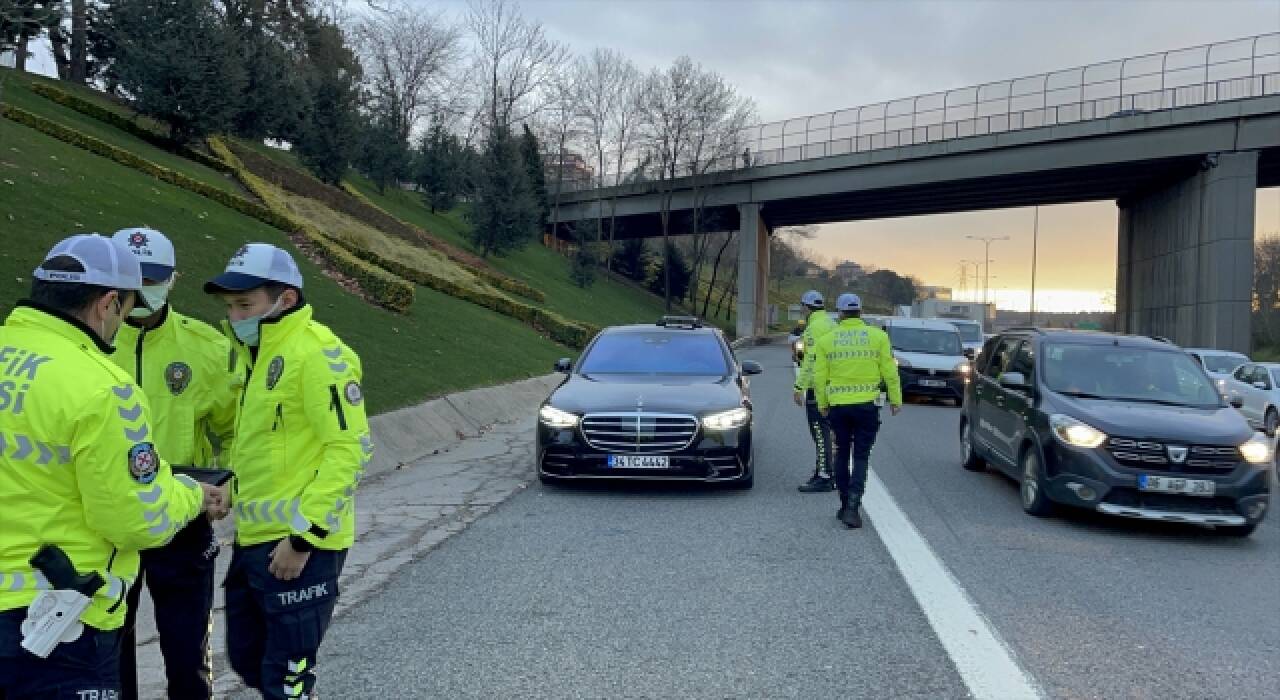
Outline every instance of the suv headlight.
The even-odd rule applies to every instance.
[[[1271,445],[1265,436],[1261,434],[1255,434],[1251,439],[1238,448],[1241,455],[1247,463],[1256,465],[1268,463],[1272,456]]]
[[[1069,446],[1090,449],[1100,447],[1107,439],[1107,435],[1101,431],[1085,423],[1067,415],[1059,414],[1054,414],[1050,416],[1049,422],[1053,433],[1059,441]]]
[[[954,369],[954,371],[966,376],[970,374],[971,370],[971,366],[969,362],[965,361],[958,364]]]
[[[539,418],[542,423],[550,427],[564,429],[576,427],[580,420],[579,416],[556,408],[550,405],[543,405],[539,411]]]
[[[708,415],[702,418],[702,425],[709,430],[718,431],[735,429],[745,426],[751,419],[751,411],[745,407],[741,407],[722,412]]]

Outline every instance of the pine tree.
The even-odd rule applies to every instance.
[[[424,200],[433,212],[452,209],[461,193],[463,173],[462,168],[463,148],[457,136],[447,130],[440,119],[434,119],[428,132],[423,137],[415,161],[414,178],[421,191]]]
[[[550,200],[547,188],[545,169],[539,142],[527,124],[524,124],[520,147],[521,154],[538,210],[540,224],[545,224],[548,220],[550,213]]]
[[[360,65],[351,49],[346,45],[340,28],[326,20],[312,19],[306,25],[308,63],[306,81],[311,109],[293,141],[293,147],[302,162],[323,181],[337,185],[346,173],[358,143]]]
[[[534,197],[525,165],[519,146],[506,125],[498,124],[492,127],[480,166],[476,199],[470,215],[473,241],[483,256],[502,255],[528,244],[535,236],[540,226],[538,205]]]

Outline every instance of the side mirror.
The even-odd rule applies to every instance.
[[[562,373],[569,373],[572,368],[572,358],[560,358],[555,364],[554,371]]]
[[[999,382],[1002,387],[1019,390],[1024,390],[1028,388],[1028,383],[1025,375],[1018,372],[1007,372],[1000,375]]]
[[[1264,382],[1258,381],[1252,383],[1253,387],[1260,390],[1267,390],[1269,389],[1268,385]]]
[[[1232,396],[1228,399],[1231,406],[1236,409],[1241,409],[1244,404],[1242,397],[1238,396]]]
[[[973,348],[966,348],[963,352],[964,356],[971,361],[975,360],[976,354]]]
[[[758,362],[750,360],[745,360],[741,362],[741,371],[743,375],[751,376],[752,375],[758,375],[763,373],[763,367]]]

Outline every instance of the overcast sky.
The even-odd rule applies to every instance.
[[[999,2],[881,0],[775,1],[709,0],[527,0],[524,13],[543,22],[550,34],[581,54],[599,45],[619,50],[645,68],[665,66],[682,53],[720,73],[756,102],[762,120],[780,119],[1072,67],[1090,63],[1271,32],[1280,30],[1280,0],[1120,1],[1116,2],[1031,0]],[[811,247],[824,256],[874,264],[919,276],[928,283],[959,286],[959,260],[983,258],[981,246],[964,235],[1011,235],[1013,241],[992,245],[992,287],[1004,305],[1026,307],[1030,277],[1032,211],[983,212],[825,226]],[[1040,307],[1096,307],[1115,287],[1116,209],[1111,201],[1042,208],[1037,299]],[[1280,232],[1280,190],[1261,192],[1258,213],[1260,230]],[[464,1],[426,4],[461,12]]]

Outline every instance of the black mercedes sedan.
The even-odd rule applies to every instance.
[[[744,489],[753,485],[752,416],[748,376],[762,373],[761,365],[752,361],[738,362],[721,331],[691,318],[666,317],[657,324],[608,327],[593,339],[576,363],[566,358],[557,363],[556,369],[569,375],[539,409],[537,436],[538,474],[543,483],[596,479],[673,480],[724,483]]]

